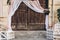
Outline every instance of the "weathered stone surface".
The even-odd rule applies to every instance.
[[[44,31],[18,31],[16,32],[15,33],[15,37],[16,35],[15,39],[11,39],[14,40],[47,40],[46,37],[46,32]]]

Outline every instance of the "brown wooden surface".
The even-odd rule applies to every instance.
[[[23,3],[21,3],[21,4],[17,10],[16,11],[12,18],[12,28],[15,30],[44,30],[45,28],[45,15],[43,14],[38,13],[34,11],[29,8]],[[43,1],[40,0],[41,6],[44,8],[45,8],[45,0],[41,0]],[[15,25],[15,26],[14,27],[14,25]]]

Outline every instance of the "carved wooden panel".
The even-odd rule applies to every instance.
[[[29,8],[22,2],[18,9],[16,11],[12,18],[12,27],[13,29],[20,30],[44,30],[45,28],[45,15],[43,14],[38,13],[34,11]],[[42,7],[45,8],[45,0],[41,0],[43,1],[39,0],[41,4]],[[15,26],[15,28],[13,26],[14,24]]]

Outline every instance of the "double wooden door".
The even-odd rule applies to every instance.
[[[12,26],[13,30],[45,30],[45,14],[41,14],[36,12],[32,10],[28,7],[22,2],[16,11],[12,18]],[[46,7],[45,0],[41,0],[43,1],[39,0],[41,4],[41,5],[44,9]]]

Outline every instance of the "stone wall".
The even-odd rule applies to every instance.
[[[50,9],[49,20],[49,26],[51,26],[56,23],[58,22],[57,15],[57,9],[60,8],[60,0],[53,0],[53,5],[52,4],[52,0],[49,0],[49,9],[50,7],[49,11]],[[51,7],[53,6],[53,8]]]
[[[60,0],[55,0],[54,3],[54,21],[56,24],[58,20],[57,17],[57,9],[59,9],[60,7]]]
[[[7,19],[8,13],[9,5],[7,5],[7,0],[0,0],[0,25],[1,29],[2,27],[6,28],[7,26]]]
[[[0,0],[0,16],[2,16],[2,0]]]

